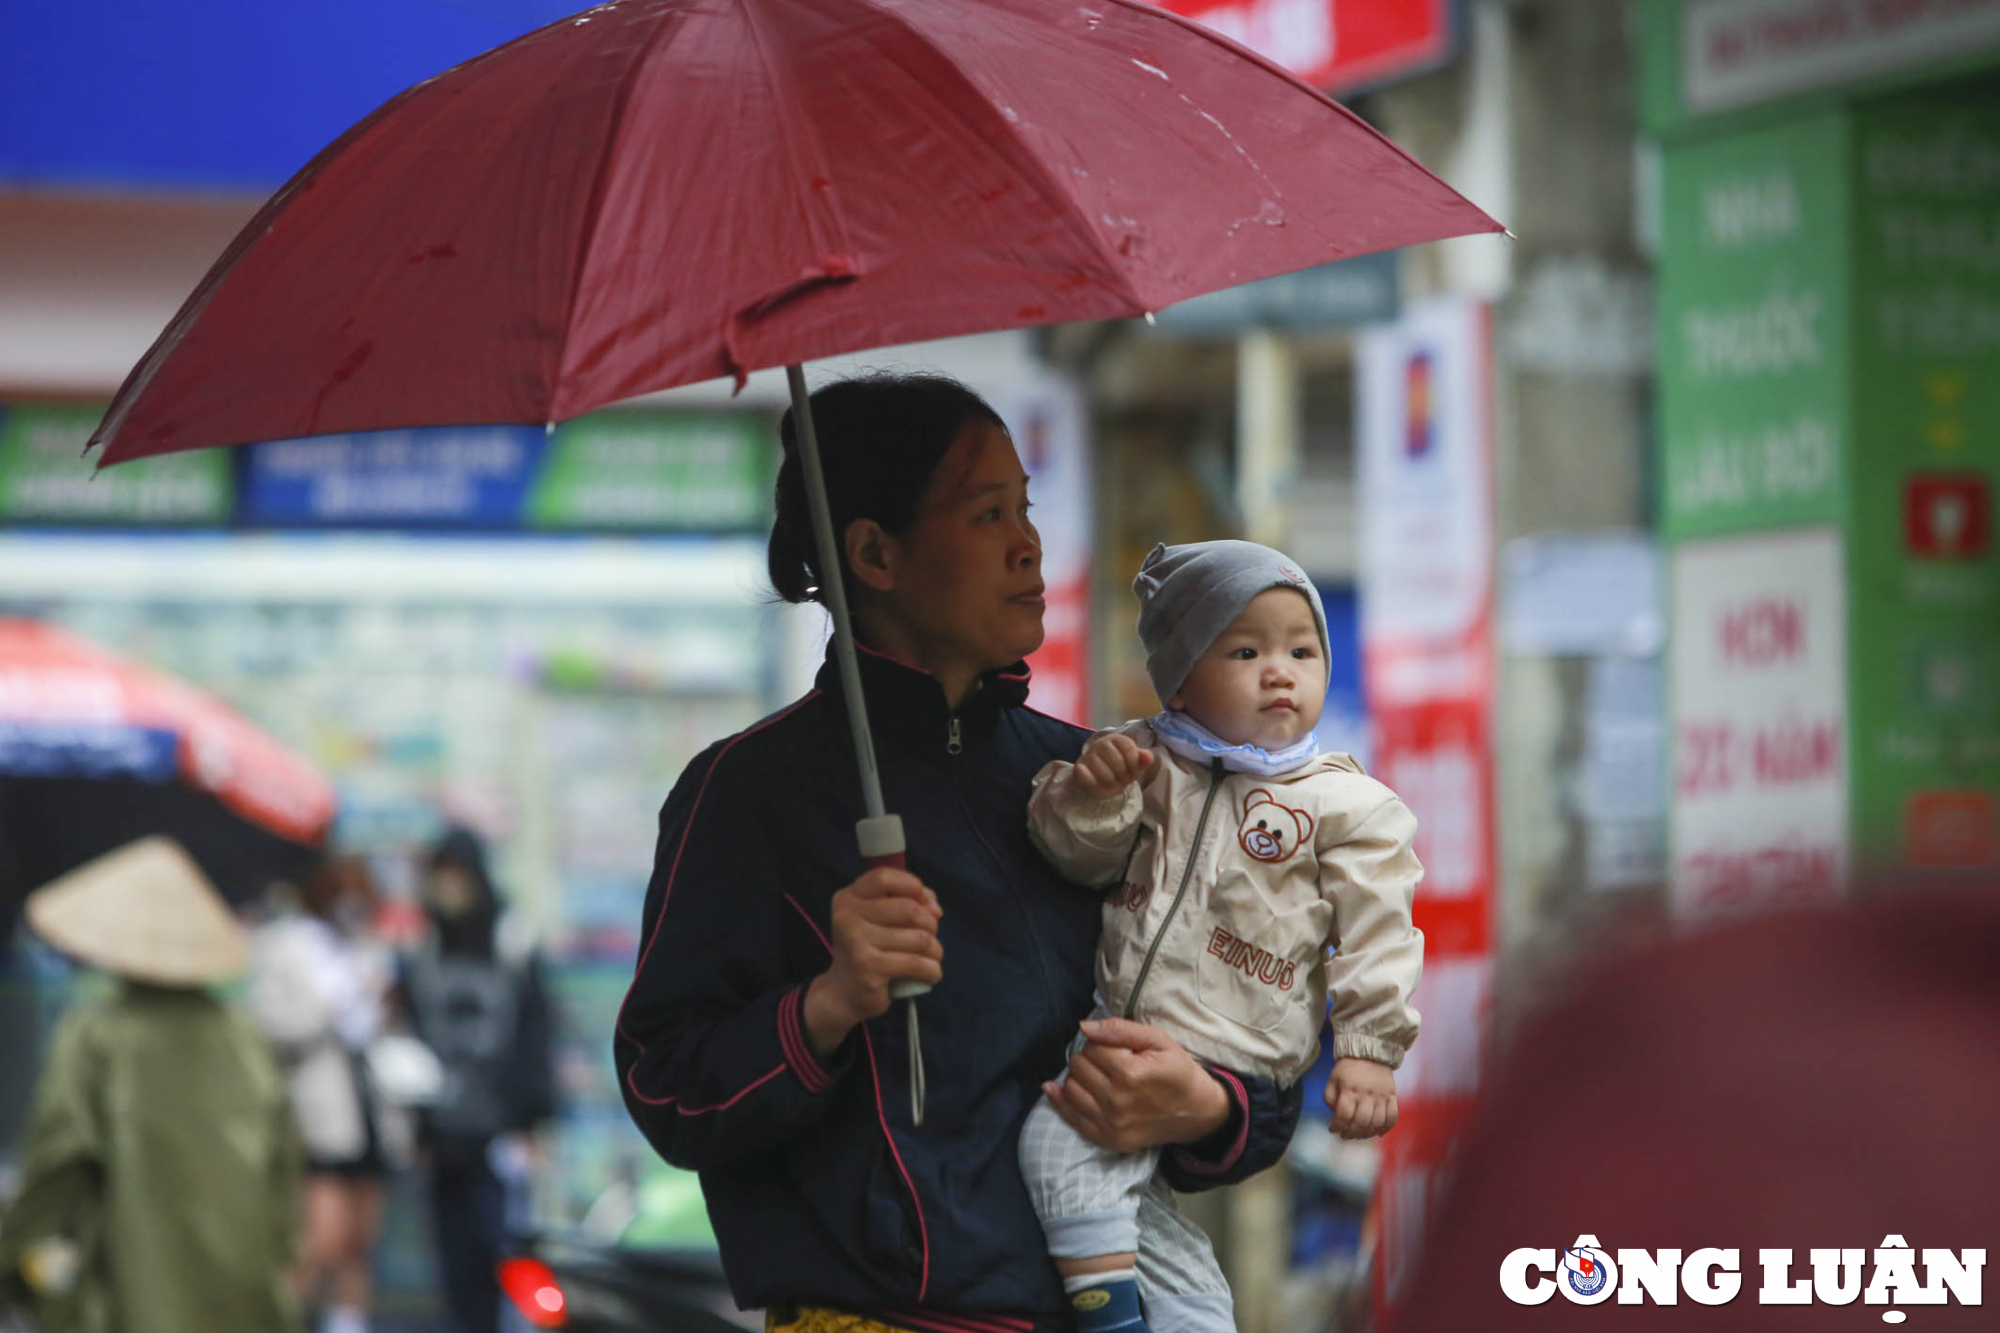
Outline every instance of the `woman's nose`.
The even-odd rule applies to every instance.
[[[1031,524],[1021,523],[1017,529],[1014,540],[1009,550],[1009,564],[1022,569],[1033,568],[1040,559],[1042,551],[1038,533]]]

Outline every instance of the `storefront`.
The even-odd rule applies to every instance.
[[[1659,0],[1645,8],[1646,114],[1665,160],[1660,317],[1661,501],[1671,576],[1672,898],[1678,914],[1697,915],[1830,896],[1845,877],[1991,871],[2000,861],[2000,578],[1992,550],[1993,492],[2000,467],[2000,91],[2000,4]]]

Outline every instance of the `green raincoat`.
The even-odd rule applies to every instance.
[[[65,1017],[37,1087],[34,1112],[22,1148],[21,1192],[0,1226],[0,1291],[25,1295],[44,1333],[294,1333],[296,1318],[285,1280],[293,1240],[300,1155],[290,1096],[259,1034],[244,1017],[203,992],[150,987],[127,981],[108,1002]]]

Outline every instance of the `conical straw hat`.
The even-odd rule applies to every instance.
[[[25,915],[30,926],[51,945],[83,961],[134,980],[175,987],[198,987],[240,975],[247,965],[247,937],[217,891],[185,850],[168,837],[152,836],[108,853],[39,889],[26,900]]]

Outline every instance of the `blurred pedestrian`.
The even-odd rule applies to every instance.
[[[366,1333],[372,1301],[372,1260],[396,1138],[395,1112],[374,1095],[366,1076],[365,1053],[382,1029],[385,998],[393,977],[385,953],[369,944],[365,927],[375,895],[372,877],[359,858],[329,856],[306,875],[296,906],[260,929],[254,939],[250,1010],[281,1058],[307,1153],[301,1250],[294,1277],[297,1293],[309,1308],[322,1308],[321,1333]]]
[[[443,1091],[421,1116],[421,1140],[427,1164],[438,1261],[448,1307],[459,1333],[495,1333],[501,1308],[496,1269],[506,1244],[509,1181],[522,1182],[542,1158],[536,1134],[557,1112],[553,1056],[553,1023],[538,953],[516,919],[505,914],[489,873],[484,845],[475,832],[454,827],[435,845],[426,861],[422,896],[433,927],[431,939],[410,959],[405,978],[406,1000],[415,1034],[434,1052],[444,1069]]]
[[[27,905],[28,924],[52,946],[118,978],[110,998],[65,1016],[39,1080],[23,1152],[21,1192],[0,1227],[0,1291],[23,1295],[43,1333],[289,1333],[297,1322],[286,1277],[295,1225],[299,1146],[285,1084],[255,1026],[205,989],[241,973],[247,954],[245,934],[193,860],[171,840],[150,837],[100,858],[36,892]]]

